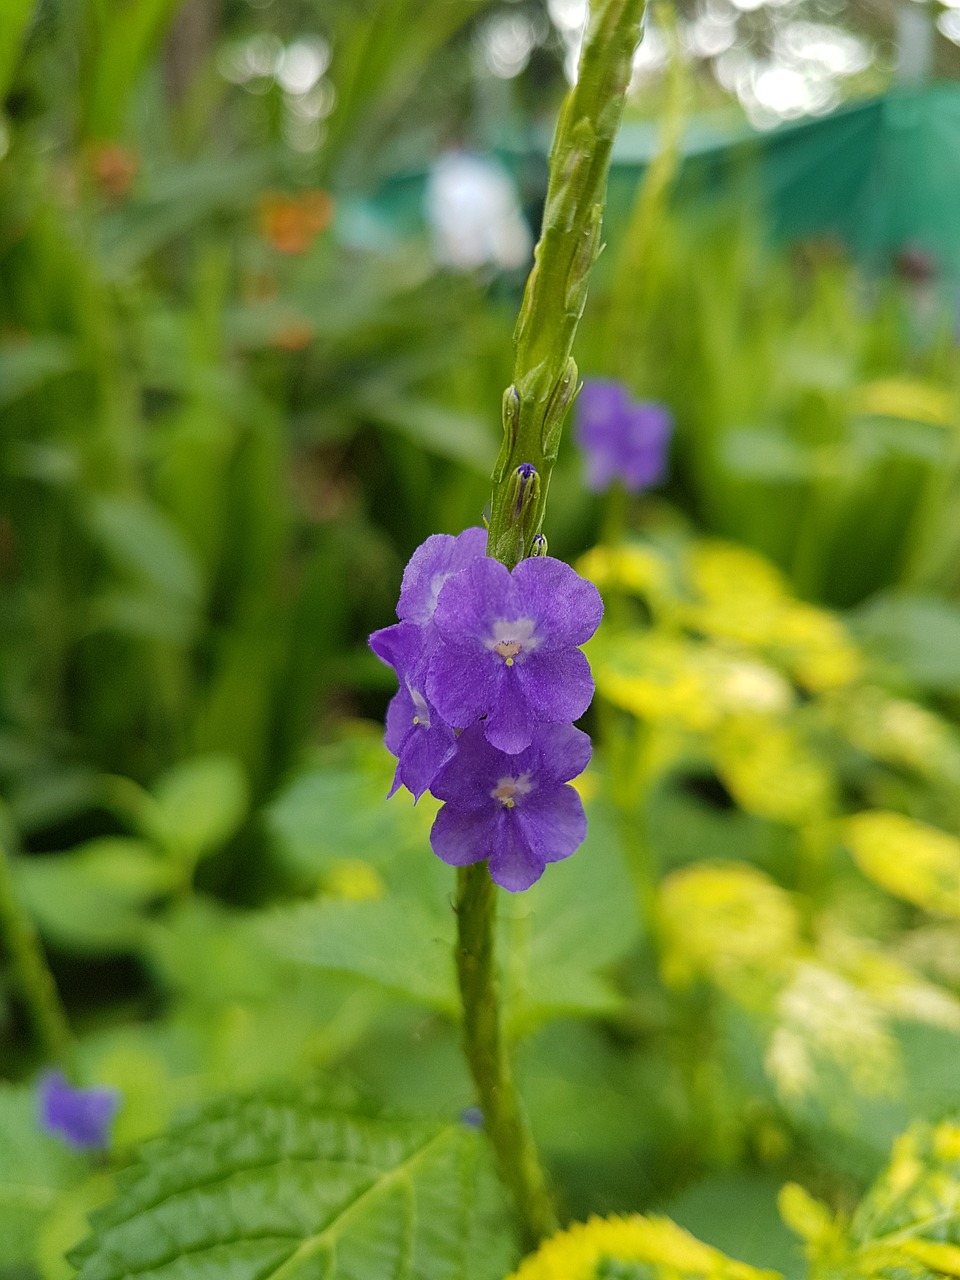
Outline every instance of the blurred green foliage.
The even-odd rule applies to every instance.
[[[77,1034],[81,1077],[123,1091],[113,1148],[100,1164],[69,1154],[35,1125],[33,1080],[42,1058],[5,967],[0,1004],[0,1277],[61,1280],[97,1206],[95,1235],[73,1259],[85,1277],[177,1268],[177,1250],[219,1250],[225,1275],[267,1274],[290,1249],[317,1261],[337,1242],[343,1275],[386,1276],[402,1248],[411,1276],[502,1276],[517,1260],[481,1143],[458,1119],[472,1094],[458,1053],[449,871],[427,851],[432,800],[383,802],[392,771],[375,726],[392,686],[364,637],[390,619],[405,558],[426,535],[478,522],[497,448],[516,281],[438,270],[425,239],[386,233],[364,203],[386,176],[450,143],[449,114],[466,112],[469,40],[484,0],[404,0],[221,10],[166,0],[8,0],[0,12],[0,416],[0,829],[22,901],[39,927]],[[749,216],[704,225],[669,207],[680,86],[667,112],[664,156],[630,226],[611,241],[577,354],[584,373],[615,375],[674,409],[679,433],[671,487],[604,543],[572,449],[562,451],[548,517],[552,550],[580,560],[607,598],[608,621],[594,643],[596,764],[581,783],[592,825],[586,846],[501,910],[502,989],[524,1093],[566,1216],[658,1210],[750,1264],[798,1275],[801,1260],[775,1208],[782,1183],[803,1182],[783,1202],[821,1274],[956,1275],[954,1129],[918,1129],[856,1211],[898,1132],[957,1107],[960,1036],[960,655],[957,594],[958,355],[949,324],[920,285],[863,280],[832,245],[774,254]],[[226,77],[239,51],[286,49],[307,30],[326,42],[330,109],[317,150],[296,150],[291,98],[272,74]],[[632,1261],[687,1274],[670,1252]],[[235,1165],[235,1194],[203,1183]],[[911,1192],[891,1227],[890,1188]]]

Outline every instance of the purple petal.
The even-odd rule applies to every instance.
[[[487,535],[483,529],[472,526],[456,537],[449,535],[431,535],[413,554],[404,572],[397,612],[400,619],[423,625],[432,619],[440,591],[447,578],[465,567],[472,561],[485,555]]]
[[[503,888],[511,892],[520,892],[526,890],[542,876],[546,862],[539,857],[529,842],[525,829],[516,821],[516,810],[504,814],[496,849],[489,861],[489,869],[492,879]]]
[[[505,756],[486,741],[483,731],[483,725],[478,723],[465,730],[456,740],[455,755],[434,782],[432,792],[440,800],[453,801],[458,808],[490,808],[490,793],[504,770]]]
[[[486,643],[490,636],[493,623],[499,619],[515,619],[522,616],[515,587],[509,570],[498,561],[486,557],[473,561],[443,585],[438,599],[434,620],[443,642],[476,653],[489,654]]]
[[[60,1071],[51,1071],[42,1076],[39,1087],[40,1123],[43,1128],[64,1140],[67,1144],[80,1149],[102,1148],[108,1146],[110,1127],[120,1101],[120,1094],[114,1089],[94,1087],[80,1088],[72,1086]]]
[[[402,681],[409,680],[419,684],[417,677],[428,659],[430,650],[428,630],[408,622],[400,622],[374,632],[367,638],[370,647],[380,660],[395,670]]]
[[[405,787],[412,793],[416,802],[429,789],[440,772],[453,757],[456,747],[456,739],[452,729],[435,715],[428,726],[423,724],[411,727],[400,749],[397,776]]]
[[[594,684],[588,661],[579,649],[569,649],[558,652],[542,654],[538,651],[530,655],[526,661],[515,669],[515,678],[532,710],[538,718],[549,723],[559,724],[576,720],[587,710],[594,692]]]
[[[572,567],[552,556],[530,558],[520,562],[513,571],[513,578],[522,607],[522,613],[537,620],[536,632],[539,642],[537,653],[543,654],[567,647],[583,644],[594,634],[603,616],[602,598],[594,584],[581,577]]]
[[[588,765],[592,754],[592,747],[589,735],[569,724],[543,724],[538,727],[533,741],[538,763],[533,767],[540,783],[565,783],[580,775]]]
[[[563,785],[539,787],[512,811],[512,815],[519,824],[534,855],[544,863],[562,860],[573,854],[586,837],[587,821],[580,797],[572,787]]]
[[[448,865],[459,866],[469,865],[487,859],[496,847],[500,815],[492,808],[466,810],[446,803],[439,811],[431,829],[430,838],[431,846],[435,854]]]
[[[522,668],[516,666],[511,669],[505,669],[501,681],[502,687],[500,695],[487,714],[484,724],[484,731],[487,741],[500,751],[513,756],[530,746],[538,719],[526,698],[519,678]]]
[[[413,700],[406,685],[402,685],[400,689],[391,700],[387,708],[385,724],[384,744],[389,752],[395,756],[399,756],[402,744],[410,729],[415,712]]]
[[[496,662],[486,648],[474,654],[441,642],[431,657],[427,671],[426,688],[428,698],[447,722],[456,728],[466,728],[499,703],[505,683],[507,670],[502,662]]]

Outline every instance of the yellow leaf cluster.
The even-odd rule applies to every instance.
[[[935,1126],[921,1122],[895,1141],[890,1164],[871,1187],[848,1222],[832,1216],[828,1209],[793,1184],[783,1188],[780,1199],[781,1212],[788,1225],[805,1239],[815,1276],[828,1274],[853,1280],[934,1280],[938,1277],[960,1277],[960,1123],[950,1118]]]
[[[755,985],[758,998],[771,995],[770,983],[783,982],[785,964],[797,952],[800,942],[799,916],[789,894],[758,869],[739,863],[701,863],[670,874],[660,886],[658,909],[663,978],[670,985],[684,987],[703,977],[741,999]]]
[[[728,723],[713,739],[711,750],[717,773],[740,806],[749,813],[786,824],[802,824],[830,811],[833,805],[833,782],[831,773],[788,725],[757,717],[741,717]]]
[[[844,839],[861,871],[870,879],[893,895],[931,912],[951,916],[960,916],[960,840],[937,828],[893,811],[875,810],[854,815],[844,821]]]
[[[778,1273],[760,1270],[730,1258],[718,1250],[705,1244],[665,1217],[628,1216],[592,1217],[585,1223],[575,1223],[543,1243],[538,1250],[523,1261],[510,1280],[593,1280],[604,1263],[642,1263],[653,1269],[658,1280],[744,1280],[780,1280]]]

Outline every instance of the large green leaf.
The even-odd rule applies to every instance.
[[[453,966],[454,919],[452,910],[445,917],[414,900],[389,898],[369,901],[327,900],[277,912],[257,928],[260,938],[286,958],[331,971],[347,973],[372,981],[386,989],[452,1015],[458,1009]]]
[[[290,784],[266,810],[268,826],[284,863],[303,877],[316,880],[334,860],[361,859],[380,866],[410,857],[429,859],[428,834],[436,804],[426,796],[415,809],[405,792],[386,801],[394,766],[378,735],[351,738],[320,754],[307,770]]]
[[[140,939],[145,907],[170,893],[178,885],[178,869],[163,860],[146,843],[123,837],[102,837],[62,855],[18,858],[15,868],[17,886],[23,901],[47,938],[67,948],[96,953],[106,953],[134,948]]]
[[[248,806],[248,787],[242,766],[230,756],[206,755],[184,759],[162,775],[153,786],[157,807],[157,829],[155,834],[165,848],[189,863],[217,850],[236,830],[243,818]]]
[[[71,1255],[82,1280],[118,1280],[148,1272],[153,1280],[315,1280],[398,1280],[422,1276],[431,1280],[497,1280],[511,1267],[512,1251],[498,1186],[489,1168],[483,1138],[460,1124],[443,1125],[380,1118],[355,1107],[343,1108],[319,1091],[309,1096],[224,1100],[146,1146],[141,1162],[120,1178],[117,1200],[92,1216],[92,1236]]]
[[[955,603],[919,594],[886,592],[874,598],[850,617],[854,632],[870,651],[899,668],[922,689],[938,692],[953,692],[960,688],[960,609]]]

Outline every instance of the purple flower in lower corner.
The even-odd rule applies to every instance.
[[[454,757],[433,784],[434,795],[445,802],[433,824],[430,839],[434,852],[447,864],[461,866],[488,859],[490,875],[499,886],[514,892],[525,890],[541,877],[546,864],[568,858],[585,839],[587,822],[579,794],[567,783],[582,772],[591,757],[590,737],[568,724],[538,726],[527,749],[511,755],[494,748],[485,738],[481,724],[465,730],[458,739]]]
[[[49,1071],[42,1076],[39,1086],[40,1122],[42,1128],[78,1149],[104,1148],[109,1145],[111,1125],[120,1101],[118,1090],[102,1087],[76,1087],[70,1084],[61,1071]]]
[[[463,730],[485,716],[483,731],[492,746],[513,754],[529,747],[539,723],[562,724],[578,719],[590,703],[594,687],[587,660],[578,647],[592,636],[602,618],[603,606],[597,589],[568,565],[547,555],[522,560],[512,571],[491,558],[476,559],[446,581],[440,591],[434,619],[439,641],[429,656],[425,693],[446,723]]]
[[[577,401],[576,416],[576,438],[587,463],[586,487],[600,492],[619,481],[628,492],[641,492],[661,482],[666,474],[668,451],[674,421],[668,409],[660,403],[634,401],[623,384],[613,380],[586,380]]]

